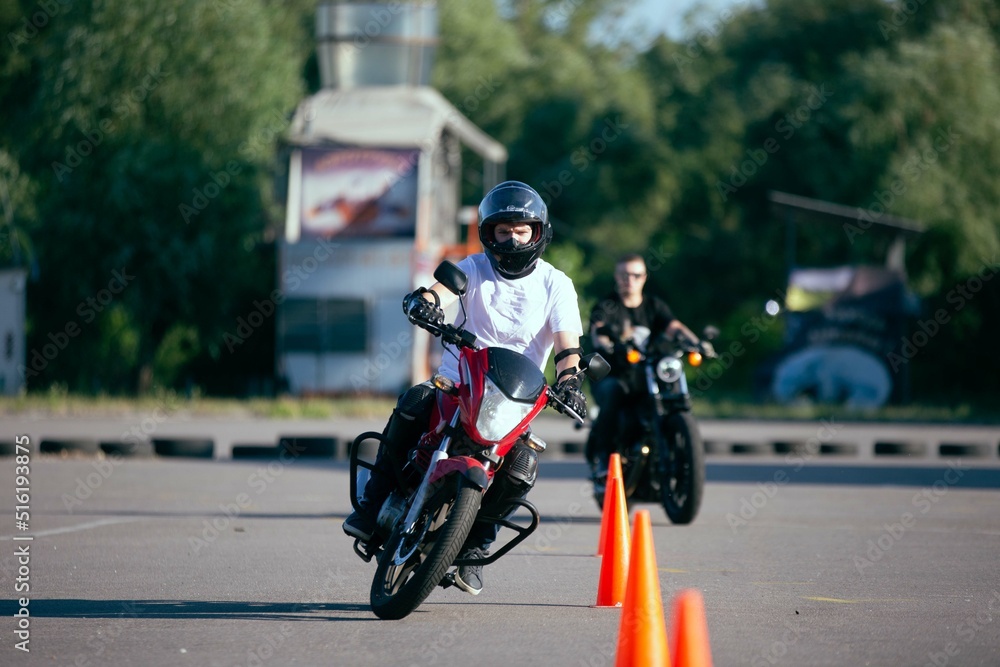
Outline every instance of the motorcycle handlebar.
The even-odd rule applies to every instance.
[[[422,320],[414,320],[414,324],[428,331],[433,334],[442,338],[445,342],[453,344],[459,347],[468,347],[472,349],[477,349],[476,344],[477,337],[468,331],[450,324],[438,324]]]
[[[470,332],[449,324],[437,324],[418,319],[415,324],[448,342],[461,347],[476,349],[476,336]],[[556,397],[551,387],[547,387],[548,401],[558,406],[554,408],[573,419],[580,425],[585,424],[585,418]]]
[[[476,334],[451,324],[439,324],[420,319],[411,319],[413,323],[419,327],[428,331],[436,336],[440,336],[446,343],[450,343],[459,347],[467,347],[474,350],[478,349],[476,345]],[[586,423],[584,417],[557,398],[551,387],[547,387],[548,400],[555,405],[555,409],[582,425]],[[578,376],[584,373],[582,369],[575,374]]]
[[[549,403],[555,403],[557,407],[553,407],[558,411],[573,419],[580,425],[585,425],[585,418],[579,414],[563,402],[557,398],[551,387],[547,389]]]
[[[714,348],[709,341],[699,341],[697,345],[698,351],[704,358],[718,358],[719,355],[716,352]]]
[[[446,342],[462,347],[468,347],[472,349],[478,349],[476,345],[477,337],[470,332],[450,324],[438,324],[422,320],[414,320],[414,324],[441,338]],[[548,401],[557,405],[556,409],[575,420],[580,425],[585,424],[585,418],[556,397],[551,387],[547,387]],[[583,374],[582,370],[576,374]]]
[[[705,358],[718,358],[718,354],[715,351],[710,341],[702,340],[690,340],[682,333],[678,331],[668,338],[669,342],[685,353],[692,352],[696,352],[700,354]]]

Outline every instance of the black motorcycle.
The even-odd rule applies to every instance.
[[[661,336],[651,338],[649,328],[637,326],[625,344],[630,371],[624,374],[627,393],[626,406],[619,415],[615,450],[621,455],[623,485],[627,501],[660,502],[672,523],[688,524],[696,517],[702,500],[705,476],[703,443],[697,423],[692,413],[684,363],[699,366],[703,359],[717,357],[710,342],[719,332],[713,327],[706,327],[701,341],[693,342],[682,336],[669,338]],[[599,507],[603,507],[605,478],[599,478],[594,483],[594,497]]]

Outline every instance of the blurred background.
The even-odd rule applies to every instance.
[[[400,298],[428,278],[439,259],[477,251],[473,209],[488,187],[507,177],[531,183],[548,201],[556,238],[545,257],[575,279],[584,316],[613,285],[614,260],[627,251],[645,256],[652,289],[690,326],[717,325],[719,358],[689,378],[695,398],[716,414],[774,404],[849,403],[850,386],[875,381],[882,406],[962,418],[990,418],[1000,393],[1000,357],[993,345],[1000,317],[1000,91],[1000,7],[990,0],[774,0],[759,2],[661,3],[618,0],[479,0],[397,3],[237,0],[43,2],[7,0],[0,8],[0,393],[12,396],[131,396],[167,392],[189,397],[390,396],[422,377],[434,362],[434,347],[401,317]]]

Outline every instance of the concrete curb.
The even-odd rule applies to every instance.
[[[360,432],[383,430],[383,419],[294,420],[260,419],[166,419],[156,422],[137,418],[101,419],[64,418],[24,419],[19,422],[17,417],[0,422],[0,456],[13,451],[12,443],[17,436],[27,434],[35,453],[43,442],[85,442],[94,444],[94,452],[117,453],[123,456],[147,456],[155,449],[157,455],[193,455],[216,459],[282,456],[346,461],[348,446]],[[750,460],[759,458],[794,456],[810,460],[871,462],[960,459],[974,465],[1000,466],[1000,426],[849,422],[826,420],[806,422],[699,420],[708,458],[723,457]],[[542,458],[550,460],[581,458],[588,429],[575,429],[571,421],[550,416],[537,419],[532,430],[550,445]],[[265,448],[251,452],[246,447]]]

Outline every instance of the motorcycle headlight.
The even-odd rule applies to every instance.
[[[658,362],[655,370],[658,378],[662,381],[668,383],[676,382],[680,377],[683,371],[683,364],[679,359],[672,357],[664,357]]]
[[[479,409],[475,426],[480,435],[485,439],[493,442],[497,442],[510,433],[533,409],[533,404],[514,401],[507,397],[490,379],[486,377],[483,397]]]

